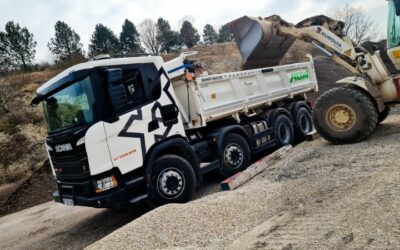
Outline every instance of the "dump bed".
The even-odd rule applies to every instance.
[[[203,126],[207,122],[230,116],[235,116],[242,113],[249,115],[254,115],[254,109],[261,106],[266,106],[279,101],[301,95],[310,92],[318,91],[317,81],[313,61],[311,56],[309,56],[309,62],[286,65],[221,74],[213,75],[202,77],[196,79],[196,90],[199,104],[202,108],[196,112],[201,112]]]

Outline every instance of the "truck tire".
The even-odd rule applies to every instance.
[[[229,133],[225,138],[223,142],[220,158],[222,162],[221,161],[221,166],[219,169],[220,174],[224,177],[229,177],[246,168],[251,164],[251,152],[249,146],[247,142],[243,137],[239,135],[234,133]]]
[[[191,200],[195,191],[196,183],[196,179],[194,171],[190,164],[182,157],[175,155],[164,155],[155,161],[151,176],[151,187],[149,188],[151,201],[157,206],[163,205],[169,203],[184,203]]]
[[[386,106],[384,110],[383,111],[378,113],[378,125],[382,123],[389,115],[391,110],[391,107],[390,106]]]
[[[313,114],[314,125],[319,134],[324,138],[334,144],[355,143],[365,140],[374,130],[378,121],[378,113],[374,103],[369,96],[360,90],[347,87],[337,87],[339,88],[334,88],[321,95],[316,101]]]
[[[274,137],[276,144],[277,147],[280,147],[294,143],[294,133],[293,124],[289,116],[288,116],[284,114],[279,114],[281,115],[277,116],[273,123],[274,133]]]
[[[299,141],[303,141],[309,133],[313,131],[314,127],[313,129],[312,115],[309,109],[308,109],[304,107],[300,107],[300,108],[296,110],[293,117],[294,117],[294,121],[295,123],[294,127],[296,138]]]

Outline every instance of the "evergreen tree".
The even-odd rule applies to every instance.
[[[70,62],[74,58],[83,58],[82,43],[80,43],[80,36],[65,23],[61,21],[57,21],[55,25],[55,36],[51,39],[49,44],[48,42],[48,48],[56,58],[56,61],[61,62]]]
[[[119,47],[120,47],[118,39],[114,33],[107,27],[101,24],[97,24],[94,32],[92,35],[89,46],[89,57],[93,57],[99,54],[104,54],[104,53],[108,54],[113,55],[117,54],[119,51]]]
[[[195,45],[200,41],[200,37],[197,31],[189,21],[184,21],[180,30],[180,37],[182,41],[187,47],[187,48],[191,48]]]
[[[122,26],[122,30],[119,37],[120,47],[120,52],[123,54],[128,54],[143,53],[144,49],[141,47],[139,34],[135,26],[132,22],[127,19],[126,18]]]
[[[234,39],[233,35],[230,29],[229,25],[225,24],[219,29],[219,33],[218,42],[221,43],[228,42],[232,42]]]
[[[216,43],[218,39],[218,35],[215,30],[210,24],[206,24],[203,30],[203,39],[205,44],[212,44]]]
[[[36,53],[35,48],[37,44],[33,39],[33,34],[25,27],[21,28],[18,23],[14,23],[13,21],[9,21],[5,26],[5,32],[0,32],[0,65],[4,68],[11,68],[23,70],[28,70],[32,65]]]
[[[162,18],[159,18],[156,25],[157,27],[157,40],[161,46],[161,51],[164,52],[168,52],[168,53],[173,49],[179,49],[181,46],[181,42],[179,38],[179,33],[175,31],[172,30],[168,21]]]
[[[8,41],[6,37],[6,33],[0,31],[0,75],[4,72],[8,71],[8,70],[11,66],[11,62],[9,57],[8,56],[8,52],[9,48]]]

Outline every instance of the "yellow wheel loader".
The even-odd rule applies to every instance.
[[[359,142],[366,139],[383,120],[389,115],[391,105],[400,104],[400,0],[389,0],[388,28],[387,39],[387,53],[382,53],[375,47],[367,49],[357,44],[343,34],[344,23],[325,16],[317,16],[309,18],[295,25],[288,23],[276,15],[265,18],[253,18],[245,16],[229,23],[243,59],[243,68],[248,69],[276,65],[285,54],[296,39],[312,43],[335,62],[350,70],[354,74],[337,82],[338,86],[321,95],[316,101],[314,110],[313,119],[316,128],[322,137],[335,144]]]

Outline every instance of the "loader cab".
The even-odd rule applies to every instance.
[[[389,0],[389,10],[388,19],[387,42],[387,51],[388,55],[395,66],[397,70],[400,70],[400,0]]]

